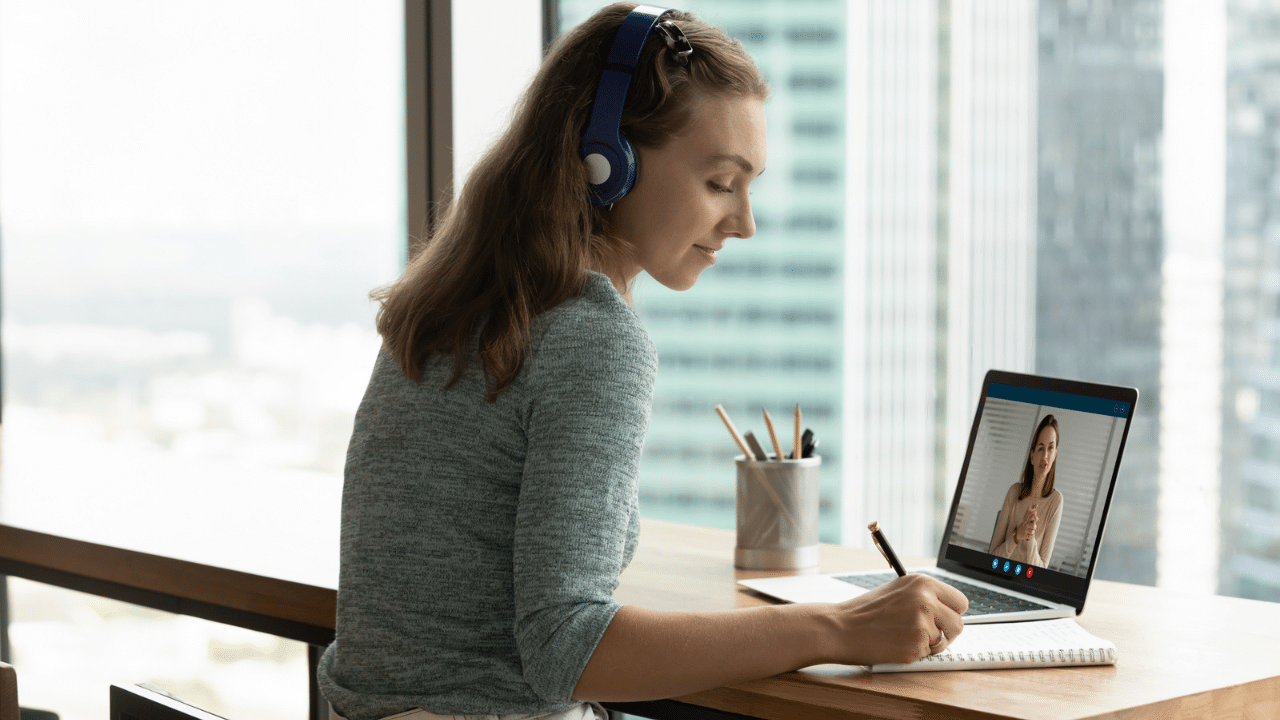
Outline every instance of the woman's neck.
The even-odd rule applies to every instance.
[[[1042,496],[1046,478],[1035,476],[1033,480],[1031,488],[1031,496],[1038,498]]]

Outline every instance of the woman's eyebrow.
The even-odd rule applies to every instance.
[[[753,164],[740,154],[715,154],[708,157],[708,164],[723,162],[732,162],[736,164],[749,174],[755,172]],[[763,167],[757,175],[764,172]]]

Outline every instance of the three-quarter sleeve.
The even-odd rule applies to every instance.
[[[513,577],[516,640],[526,682],[541,697],[549,701],[568,700],[598,642],[619,607],[611,598],[624,564],[628,527],[636,507],[638,466],[649,417],[657,360],[651,341],[642,330],[617,326],[595,327],[590,316],[551,324],[540,340],[536,364],[527,368],[528,417],[526,421],[528,453],[520,488],[515,525]]]

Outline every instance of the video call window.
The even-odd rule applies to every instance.
[[[1008,558],[1078,577],[1087,576],[1103,512],[1110,490],[1130,408],[1130,404],[992,384],[977,430],[972,457],[968,466],[949,541],[950,545]],[[1053,460],[1053,489],[1061,498],[1030,498],[1014,503],[1013,518],[1001,516],[1008,511],[1006,499],[1021,481],[1039,443],[1056,434],[1056,456]],[[1052,545],[1047,562],[1014,554],[1006,543],[1010,531],[1025,520],[1025,509],[1031,504],[1037,504],[1037,546]],[[1056,432],[1037,431],[1049,415],[1056,421]],[[1045,527],[1052,518],[1046,517],[1051,505],[1057,505],[1052,528]],[[1044,535],[1052,529],[1054,537]]]

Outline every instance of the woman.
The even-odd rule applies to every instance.
[[[1063,501],[1062,494],[1054,488],[1059,437],[1057,420],[1051,413],[1041,420],[1032,436],[1031,446],[1021,480],[1013,484],[1007,492],[992,540],[990,551],[994,555],[1024,564],[1047,567],[1051,558],[1060,520]]]
[[[632,284],[642,270],[673,290],[690,288],[729,240],[754,234],[748,187],[765,166],[765,84],[741,45],[683,12],[669,12],[655,26],[629,3],[607,7],[561,39],[546,58],[505,134],[478,164],[444,220],[398,282],[376,293],[383,347],[356,420],[346,463],[336,640],[322,656],[318,680],[335,709],[350,720],[371,720],[418,707],[433,714],[587,717],[604,712],[593,701],[666,698],[830,661],[863,664],[913,659],[941,649],[962,630],[963,595],[926,577],[910,576],[844,605],[794,605],[715,613],[660,612],[615,604],[612,593],[638,542],[637,474],[657,365],[655,349],[629,302]],[[592,155],[610,153],[583,139],[601,134],[593,117],[597,86],[617,81],[619,38],[634,31],[638,55],[621,110],[621,130],[638,153],[638,176],[631,191],[614,192]]]

